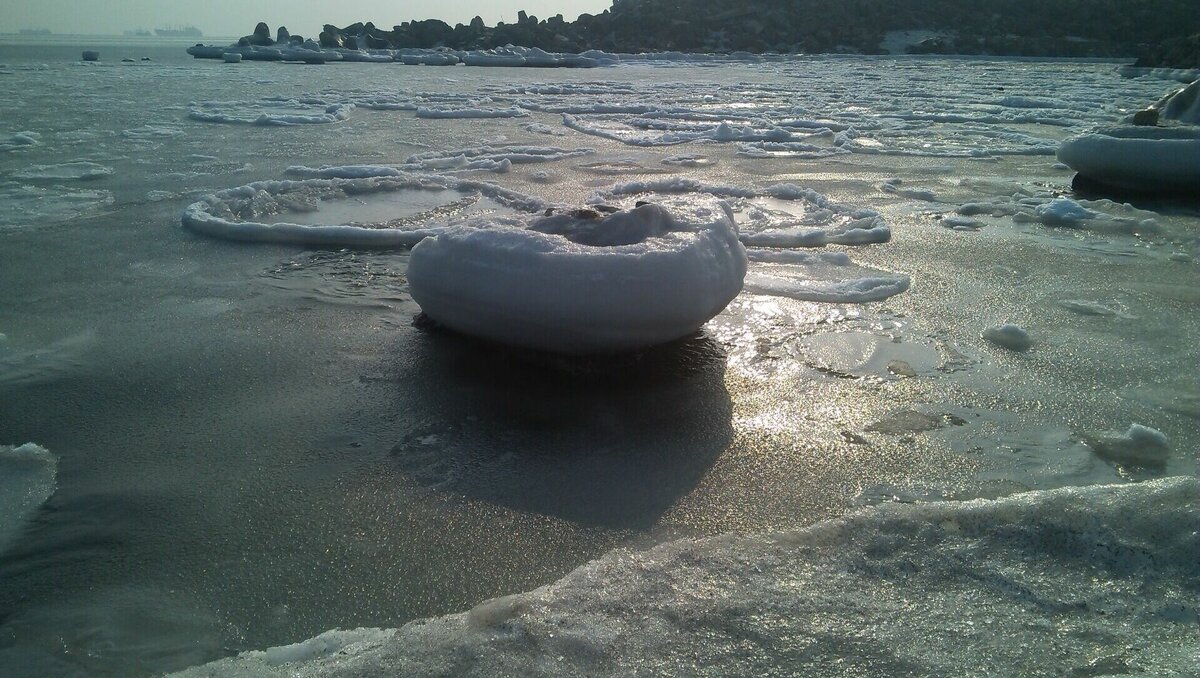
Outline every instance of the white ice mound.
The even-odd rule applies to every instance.
[[[993,501],[888,503],[805,528],[768,534],[734,534],[670,542],[640,553],[615,551],[538,590],[488,601],[465,613],[411,622],[388,637],[365,630],[334,654],[298,653],[309,661],[274,666],[264,652],[248,652],[179,674],[187,677],[435,675],[475,676],[786,675],[814,676],[909,675],[933,676],[1014,675],[1195,675],[1199,534],[1196,529],[1200,482],[1181,477],[1137,483],[1031,492]]]
[[[316,177],[297,181],[263,181],[220,191],[190,205],[183,214],[182,225],[200,234],[231,240],[357,247],[410,247],[424,238],[442,232],[450,225],[482,214],[501,215],[544,210],[543,201],[487,183],[436,175],[409,174],[391,168],[372,166],[347,166],[316,169],[293,167],[288,172]]]
[[[721,311],[741,290],[748,263],[729,209],[716,199],[697,199],[685,208],[647,204],[606,216],[587,210],[532,219],[525,227],[458,228],[420,242],[412,251],[408,272],[411,295],[428,316],[454,330],[507,344],[569,354],[611,353],[639,349],[685,337]]]
[[[1088,179],[1113,188],[1150,193],[1195,193],[1200,183],[1200,126],[1161,127],[1129,126],[1104,129],[1073,137],[1063,142],[1057,153],[1058,159]]]
[[[1158,111],[1160,119],[1172,120],[1187,124],[1200,125],[1200,79],[1165,97],[1152,107]]]
[[[1169,456],[1169,445],[1167,436],[1157,429],[1133,423],[1125,433],[1111,432],[1097,435],[1085,436],[1085,442],[1098,456],[1120,463],[1135,465],[1163,465]]]
[[[55,491],[57,458],[43,447],[32,443],[27,443],[16,447],[0,445],[0,554],[4,551],[19,534],[28,520]]]

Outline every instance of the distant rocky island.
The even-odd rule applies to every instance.
[[[1195,45],[1200,38],[1187,36],[1200,31],[1200,3],[1190,0],[994,0],[984,3],[961,0],[615,0],[611,8],[599,14],[583,14],[571,22],[560,14],[543,20],[521,11],[515,22],[487,26],[480,17],[454,27],[438,19],[407,21],[388,29],[362,22],[343,27],[325,25],[317,39],[322,47],[388,49],[444,47],[457,50],[491,49],[511,44],[554,52],[581,52],[593,49],[614,52],[682,51],[687,52],[874,53],[896,52],[1071,57],[1139,57],[1156,66],[1198,67]],[[1178,43],[1181,47],[1172,51],[1163,47]],[[264,38],[260,30],[250,41]]]

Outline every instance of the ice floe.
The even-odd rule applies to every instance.
[[[189,119],[204,122],[269,126],[286,126],[308,124],[328,124],[346,120],[355,107],[353,103],[339,102],[328,102],[318,99],[284,99],[278,100],[266,99],[258,102],[238,101],[209,101],[193,102],[188,114]]]
[[[23,149],[40,144],[41,134],[29,131],[21,131],[13,134],[5,138],[0,139],[0,152]]]
[[[76,161],[72,162],[50,165],[34,165],[12,173],[12,178],[29,181],[90,180],[112,175],[114,170],[112,168],[88,161]]]
[[[978,216],[1009,217],[1015,223],[1025,223],[1106,233],[1119,233],[1132,235],[1158,232],[1157,213],[1139,209],[1127,203],[1119,203],[1108,199],[1090,200],[1075,200],[1067,197],[1037,194],[1022,194],[1018,193],[985,201],[965,203],[955,208],[958,215],[969,218]],[[950,226],[963,223],[956,220],[946,224]],[[944,222],[952,217],[943,217]]]
[[[891,229],[877,211],[842,205],[815,191],[792,184],[776,184],[761,190],[711,184],[683,177],[668,177],[663,179],[623,183],[595,192],[588,202],[599,203],[615,200],[653,200],[655,195],[706,194],[729,200],[739,227],[739,237],[745,245],[764,247],[820,247],[830,244],[857,245],[887,242],[891,237]]]
[[[290,173],[317,178],[299,180],[265,181],[220,191],[190,205],[181,219],[185,227],[205,235],[235,240],[371,247],[411,247],[424,238],[442,232],[450,224],[478,214],[536,212],[546,208],[543,201],[487,183],[443,176],[409,174],[387,167],[351,166],[315,169],[292,167]]]
[[[1088,435],[1084,436],[1085,443],[1099,456],[1114,462],[1135,465],[1162,465],[1168,458],[1170,451],[1167,436],[1157,429],[1134,423],[1125,433],[1115,432]]]
[[[603,216],[589,209],[535,218],[511,226],[493,223],[486,228],[457,228],[423,241],[413,248],[408,273],[412,297],[430,317],[458,331],[508,344],[570,354],[609,353],[639,349],[685,337],[716,315],[741,291],[747,259],[728,208],[713,198],[696,198],[687,204],[647,204]]]
[[[1036,491],[996,500],[885,503],[802,529],[756,535],[735,533],[705,539],[672,541],[645,552],[615,551],[542,588],[481,603],[468,612],[412,622],[393,632],[370,629],[331,632],[302,644],[246,653],[183,672],[180,676],[340,676],[397,673],[454,673],[458,675],[608,675],[647,672],[678,675],[701,667],[715,675],[986,674],[1001,666],[1027,672],[1185,674],[1194,669],[1198,538],[1195,507],[1200,488],[1196,478],[1179,477],[1139,483]]]
[[[1073,137],[1063,142],[1057,153],[1058,159],[1092,182],[1115,189],[1151,193],[1189,193],[1195,196],[1196,186],[1200,186],[1200,126],[1174,127],[1131,126],[1101,129]]]
[[[0,182],[0,199],[5,205],[5,209],[0,211],[0,229],[36,227],[60,222],[87,215],[113,203],[114,199],[111,191],[50,185],[32,185],[15,182]]]
[[[477,119],[500,118],[512,118],[525,117],[529,115],[527,111],[515,106],[503,109],[489,108],[447,108],[417,107],[416,112],[417,118],[446,119]]]

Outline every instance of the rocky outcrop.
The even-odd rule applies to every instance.
[[[1164,41],[1139,58],[1134,65],[1138,67],[1182,69],[1200,69],[1200,32],[1189,36]]]
[[[240,45],[244,40],[246,45],[262,46],[269,46],[275,44],[275,40],[271,36],[271,32],[269,26],[264,22],[259,22],[256,26],[252,34],[245,36],[238,41]]]

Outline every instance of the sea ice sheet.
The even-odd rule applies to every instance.
[[[1200,486],[1194,478],[1178,477],[1155,481],[1032,492],[998,500],[880,505],[796,531],[669,542],[643,553],[613,552],[543,588],[485,602],[466,613],[408,623],[393,634],[374,629],[328,633],[304,644],[241,655],[177,674],[183,676],[344,676],[401,672],[466,675],[587,675],[639,673],[737,675],[987,674],[1000,665],[1017,672],[1067,674],[1105,673],[1188,674],[1195,666],[1196,593],[1200,588],[1194,557],[1200,547],[1196,507]],[[306,651],[310,647],[338,647],[337,654]],[[297,660],[280,666],[272,657]]]

